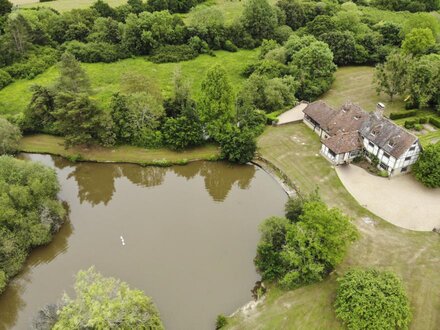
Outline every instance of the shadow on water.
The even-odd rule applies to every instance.
[[[14,280],[10,283],[5,292],[1,295],[0,300],[7,301],[8,303],[8,312],[0,310],[0,330],[9,329],[16,323],[19,312],[26,306],[26,302],[23,299],[23,294],[26,288],[32,281],[31,275],[33,268],[41,264],[46,264],[50,262],[60,255],[65,253],[68,248],[68,239],[73,234],[74,229],[68,217],[58,233],[55,234],[54,238],[50,244],[33,249],[32,252],[27,259],[24,267]]]

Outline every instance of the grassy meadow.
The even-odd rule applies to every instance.
[[[11,0],[12,3],[20,8],[48,7],[52,8],[60,12],[68,11],[72,9],[81,8],[87,8],[91,6],[96,0],[60,0],[45,2],[41,2],[41,3],[37,0]],[[107,4],[108,2],[110,6],[116,6],[127,3],[127,0],[106,0]]]
[[[235,91],[239,90],[244,80],[240,73],[249,64],[257,60],[259,50],[241,50],[235,53],[220,51],[215,52],[216,56],[202,55],[193,60],[177,63],[154,64],[141,57],[122,60],[114,63],[104,63],[82,64],[89,76],[91,81],[93,92],[92,98],[96,100],[98,104],[106,108],[110,101],[112,94],[119,91],[121,78],[126,72],[134,72],[142,74],[157,82],[161,89],[164,97],[168,96],[172,93],[173,75],[176,68],[180,67],[183,74],[191,83],[193,92],[196,99],[207,69],[216,64],[222,65],[227,71],[231,83]],[[31,80],[18,80],[0,91],[0,115],[19,113],[25,109],[31,98],[30,87],[35,84],[50,85],[54,83],[58,76],[58,68],[54,66],[42,74]]]
[[[362,207],[348,192],[342,184],[335,171],[325,159],[318,155],[320,146],[319,137],[301,123],[268,128],[258,140],[259,152],[287,175],[298,187],[304,193],[310,192],[318,187],[323,200],[331,206],[339,207],[353,218],[361,234],[361,238],[352,245],[346,258],[328,278],[321,282],[287,292],[271,287],[265,300],[254,311],[238,314],[230,320],[229,329],[344,329],[335,316],[333,305],[337,285],[336,278],[352,267],[374,267],[394,271],[402,278],[410,299],[413,317],[410,329],[440,329],[440,276],[440,241],[437,234],[428,232],[415,232],[396,227],[378,218]],[[373,221],[365,221],[366,217]]]

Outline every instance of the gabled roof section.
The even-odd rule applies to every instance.
[[[339,133],[343,133],[359,131],[363,124],[366,119],[367,121],[369,114],[360,107],[352,103],[348,102],[342,106],[340,110],[331,119],[328,124],[327,128],[330,135],[335,135]]]
[[[362,150],[362,144],[360,139],[359,132],[353,131],[354,132],[340,133],[322,141],[322,143],[335,153],[337,154],[341,154],[358,150]]]
[[[313,119],[313,120],[319,124],[319,126],[325,130],[327,130],[328,123],[330,122],[331,118],[335,116],[337,112],[323,101],[319,100],[309,104],[303,111],[306,115]]]
[[[418,141],[417,137],[409,132],[405,129],[395,124],[386,118],[379,116],[376,114],[372,113],[362,126],[360,130],[361,137],[362,136],[378,146],[389,154],[398,159],[413,145]]]

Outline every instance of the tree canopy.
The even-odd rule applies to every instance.
[[[344,323],[348,329],[354,329],[358,330],[367,329],[408,329],[411,318],[411,314],[409,302],[404,288],[401,282],[394,273],[386,271],[380,271],[373,269],[361,270],[363,269],[354,269],[347,272],[343,277],[338,279],[339,286],[337,290],[337,295],[335,305],[337,315]]]
[[[12,154],[16,152],[18,148],[19,142],[21,138],[21,133],[19,128],[8,121],[6,119],[0,118],[0,155],[5,154]]]
[[[436,143],[435,145],[430,145],[423,150],[417,162],[413,167],[413,171],[416,178],[421,182],[428,187],[432,188],[436,188],[440,187],[440,143]]]

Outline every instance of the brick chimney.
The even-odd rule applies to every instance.
[[[378,104],[377,102],[375,113],[378,118],[382,118],[384,114],[385,106],[383,103],[379,102]]]

